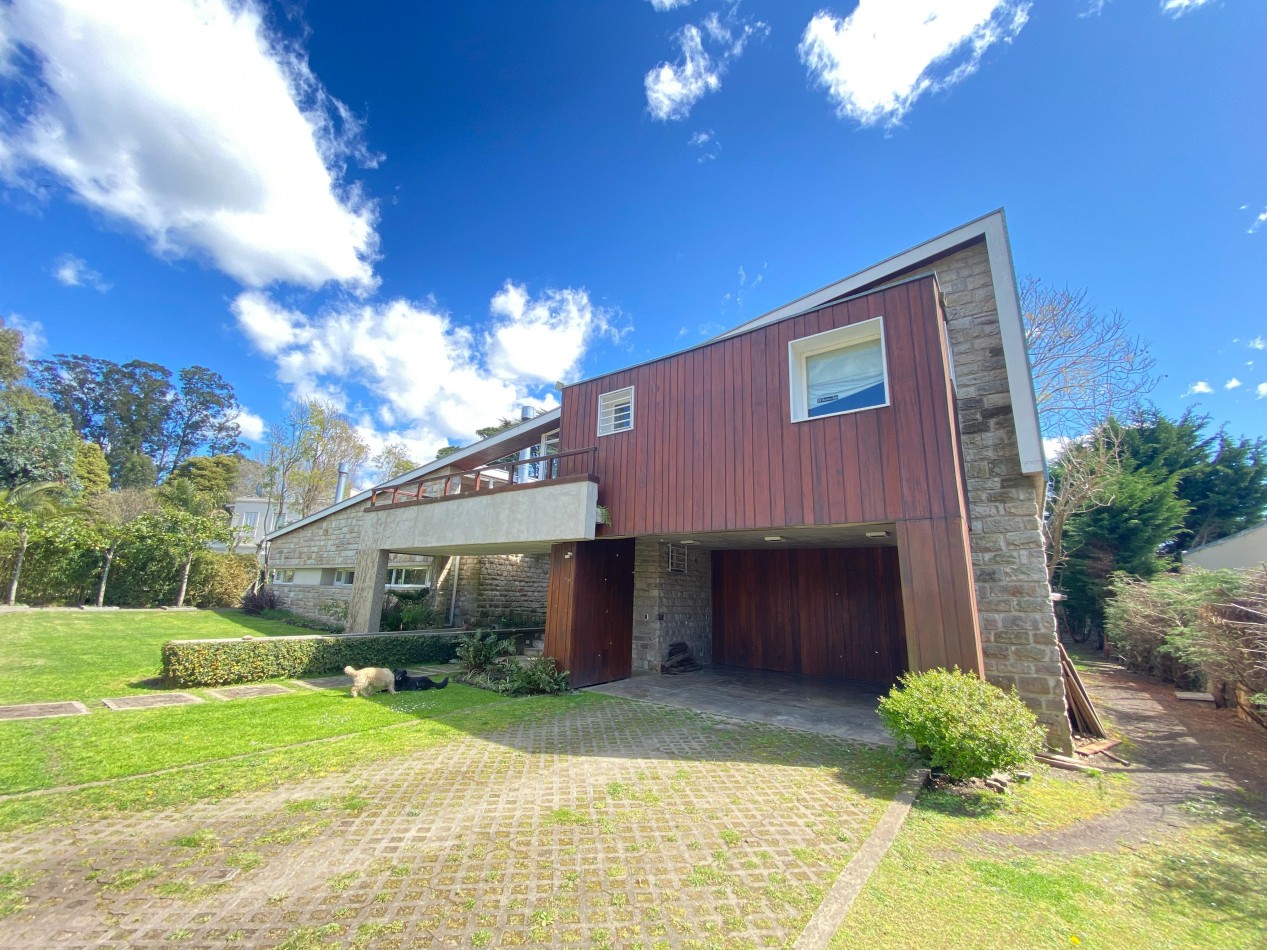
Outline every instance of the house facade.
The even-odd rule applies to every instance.
[[[1199,567],[1208,570],[1231,569],[1261,569],[1267,567],[1267,522],[1226,537],[1183,552],[1183,564]]]
[[[305,540],[341,533],[340,559],[355,555],[349,629],[374,629],[390,570],[403,557],[528,558],[544,567],[546,649],[581,687],[659,670],[671,643],[684,642],[706,663],[888,684],[904,671],[957,666],[1014,687],[1047,725],[1054,745],[1068,747],[1069,733],[1040,523],[1045,477],[1034,396],[1003,214],[995,212],[790,303],[696,347],[563,388],[560,408],[272,534],[271,564],[298,562]]]

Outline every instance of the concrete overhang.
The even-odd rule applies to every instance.
[[[594,539],[598,499],[598,482],[584,476],[463,495],[364,510],[360,547],[403,553],[437,555],[469,555],[507,553],[535,553],[548,551],[553,543]]]

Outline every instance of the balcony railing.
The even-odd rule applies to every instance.
[[[516,487],[533,486],[568,477],[592,475],[596,448],[581,449],[531,458],[490,464],[473,469],[433,476],[397,486],[376,489],[371,495],[370,508],[434,500]],[[514,479],[514,471],[524,468],[526,475],[517,483]]]

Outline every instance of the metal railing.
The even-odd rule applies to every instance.
[[[371,494],[370,507],[384,507],[397,504],[438,499],[497,490],[514,486],[544,484],[564,476],[593,475],[594,447],[530,458],[492,463],[472,469],[427,477],[416,482],[377,489]],[[514,472],[523,467],[528,474],[517,483],[514,479]]]

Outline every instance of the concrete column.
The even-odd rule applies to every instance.
[[[384,590],[387,578],[389,551],[382,549],[362,548],[357,551],[354,582],[350,600],[347,633],[378,632],[384,599]]]

